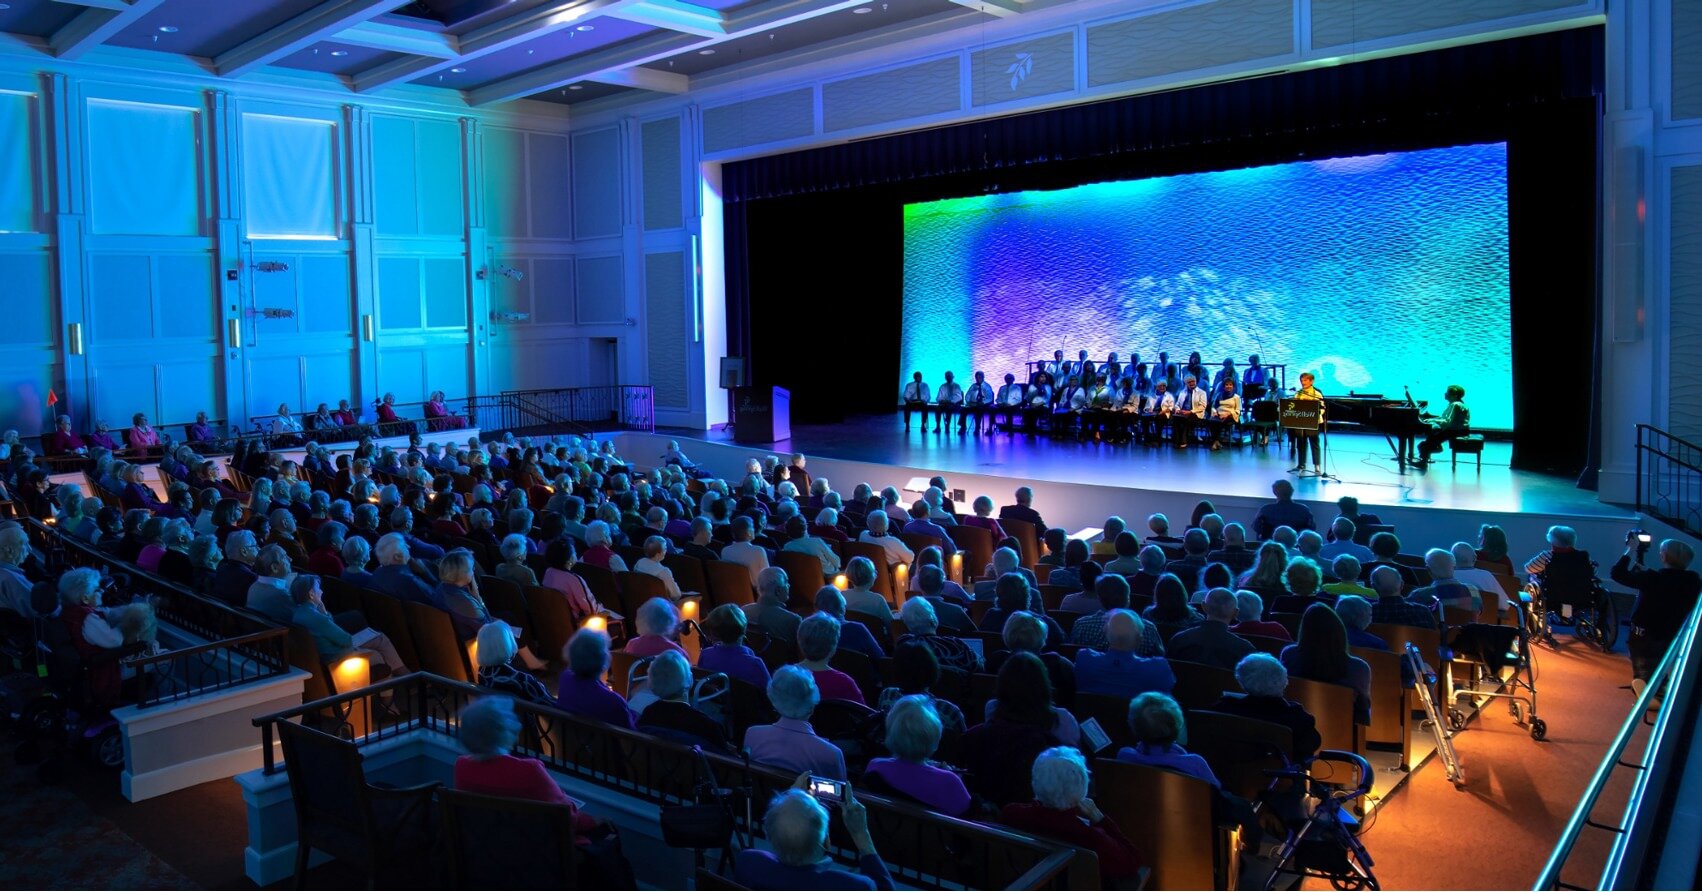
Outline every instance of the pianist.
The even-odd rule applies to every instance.
[[[1446,406],[1442,415],[1429,423],[1429,429],[1419,447],[1418,463],[1421,467],[1429,463],[1431,456],[1441,451],[1444,443],[1469,433],[1469,408],[1462,402],[1466,390],[1458,384],[1448,386],[1445,392]]]

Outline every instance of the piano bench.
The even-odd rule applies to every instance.
[[[1481,471],[1481,461],[1485,443],[1484,438],[1480,435],[1471,434],[1455,438],[1450,441],[1451,455],[1451,467],[1457,468],[1457,459],[1460,454],[1468,454],[1476,456],[1477,468]]]

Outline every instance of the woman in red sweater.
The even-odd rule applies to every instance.
[[[1086,797],[1089,777],[1085,761],[1079,751],[1070,747],[1055,747],[1041,752],[1032,766],[1032,785],[1036,800],[1030,803],[1014,803],[1004,806],[1000,822],[1017,829],[1055,839],[1095,852],[1098,856],[1102,883],[1109,888],[1111,883],[1136,876],[1143,864],[1135,848],[1112,820],[1101,812],[1092,800]]]
[[[458,757],[454,768],[453,785],[456,790],[478,794],[560,804],[574,811],[574,824],[577,843],[586,846],[599,821],[592,816],[579,810],[537,759],[516,757],[509,754],[518,737],[520,725],[512,700],[505,696],[488,696],[474,702],[462,711],[460,722],[460,739],[470,754]]]

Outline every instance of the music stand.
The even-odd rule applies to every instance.
[[[1340,480],[1325,470],[1328,452],[1327,441],[1327,427],[1324,422],[1324,403],[1319,400],[1305,400],[1284,396],[1279,403],[1278,424],[1282,429],[1304,433],[1316,432],[1320,435],[1319,470],[1315,476],[1319,479]],[[1296,443],[1296,449],[1300,449],[1299,442],[1291,432],[1290,439]],[[1298,476],[1312,476],[1301,470]]]

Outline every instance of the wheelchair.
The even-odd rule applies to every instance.
[[[1611,651],[1619,636],[1619,617],[1612,597],[1597,575],[1598,564],[1581,552],[1582,558],[1575,567],[1556,567],[1552,564],[1541,573],[1532,575],[1526,590],[1530,595],[1531,624],[1536,639],[1551,647],[1559,647],[1553,633],[1556,627],[1571,626],[1576,637],[1605,651]]]

